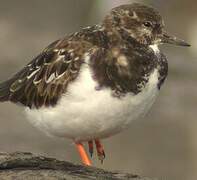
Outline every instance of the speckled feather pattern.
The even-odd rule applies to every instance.
[[[130,122],[143,116],[150,108],[154,102],[162,85],[166,78],[168,71],[167,59],[160,51],[155,40],[162,31],[163,23],[161,16],[151,8],[135,3],[114,8],[105,18],[101,24],[88,27],[58,40],[52,43],[46,48],[20,71],[8,80],[0,84],[0,101],[10,101],[24,106],[28,118],[34,125],[48,134],[57,136],[70,138],[76,141],[84,141],[99,138],[105,138],[115,134],[121,131],[129,126]],[[148,27],[143,23],[148,21]]]
[[[32,110],[28,108],[26,110],[27,116],[31,123],[46,133],[54,136],[70,138],[76,141],[87,141],[92,139],[109,137],[121,131],[126,128],[128,128],[130,123],[140,117],[143,117],[153,104],[157,96],[159,91],[157,86],[158,82],[158,70],[154,70],[148,78],[148,82],[142,92],[137,95],[129,92],[125,97],[119,98],[113,98],[111,90],[106,88],[99,91],[95,88],[99,85],[93,80],[91,71],[88,65],[83,65],[81,73],[77,80],[68,87],[68,93],[62,97],[58,105],[52,108],[43,108]]]

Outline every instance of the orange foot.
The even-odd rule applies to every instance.
[[[81,158],[83,164],[87,166],[91,166],[91,162],[89,158],[88,159],[88,155],[87,155],[83,145],[82,143],[76,143],[77,148]]]
[[[101,140],[96,139],[95,142],[97,153],[99,160],[101,160],[102,164],[105,158],[105,152],[103,147],[100,141]],[[94,141],[89,141],[88,143],[89,147],[89,151],[91,158],[92,156],[94,151],[93,142]]]
[[[77,148],[81,158],[83,164],[87,166],[91,166],[91,162],[84,148],[83,144],[78,142],[79,143],[76,143]],[[96,139],[95,142],[97,153],[98,157],[101,162],[102,164],[105,158],[105,152],[103,147],[99,139]],[[93,156],[94,149],[94,145],[92,140],[90,141],[88,141],[89,152],[91,157]]]

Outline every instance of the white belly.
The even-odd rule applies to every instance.
[[[127,128],[131,121],[143,116],[150,108],[154,102],[156,97],[158,93],[157,82],[158,84],[158,70],[156,70],[152,73],[146,86],[141,93],[137,94],[138,95],[129,94],[121,99],[115,98],[111,95],[111,89],[94,90],[97,84],[93,81],[90,70],[84,64],[80,77],[73,83],[68,87],[68,92],[62,98],[57,106],[49,108],[42,108],[38,110],[31,110],[27,107],[26,111],[28,118],[35,126],[42,130],[51,135],[70,138],[76,141],[84,141],[96,138],[105,138],[112,135],[118,133],[124,129]]]

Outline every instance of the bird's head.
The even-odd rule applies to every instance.
[[[170,35],[164,31],[164,22],[161,16],[157,11],[150,7],[148,7],[144,5],[136,3],[132,4],[124,5],[122,5],[113,9],[112,10],[109,15],[105,18],[104,25],[107,27],[111,26],[113,29],[113,31],[119,32],[120,35],[125,39],[129,40],[129,38],[131,38],[135,40],[139,43],[143,45],[149,46],[150,45],[158,45],[163,43],[167,43],[182,46],[190,46],[186,42],[182,40]]]

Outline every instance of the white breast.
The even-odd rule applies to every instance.
[[[159,54],[160,52],[160,50],[157,44],[152,45],[148,46],[154,51],[155,55]]]
[[[141,93],[136,95],[130,94],[121,99],[115,98],[111,95],[111,89],[103,89],[99,91],[94,88],[98,85],[93,79],[90,71],[87,64],[83,66],[80,77],[73,83],[68,87],[68,91],[66,95],[64,95],[57,106],[52,108],[42,108],[38,110],[31,110],[27,108],[26,111],[29,120],[37,127],[49,134],[57,136],[70,138],[76,140],[87,140],[97,138],[104,138],[115,134],[119,132],[128,127],[131,121],[143,116],[150,108],[155,100],[158,93],[157,85],[158,81],[158,70],[156,70],[150,75],[149,80],[146,86]]]

